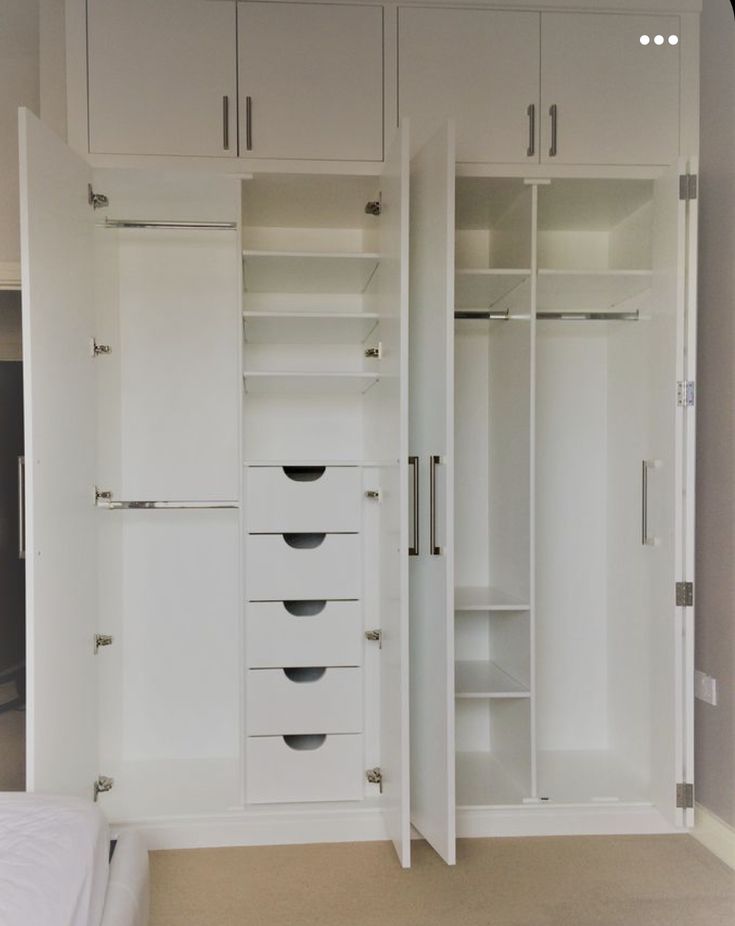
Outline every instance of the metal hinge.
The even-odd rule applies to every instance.
[[[113,636],[106,634],[95,634],[94,641],[94,653],[97,654],[99,648],[111,645],[113,642]]]
[[[366,775],[368,783],[379,785],[379,792],[383,794],[383,775],[382,770],[378,767],[367,770]]]
[[[676,788],[676,807],[683,809],[690,809],[694,807],[694,786],[690,783],[677,783]]]
[[[381,215],[382,211],[382,194],[380,194],[378,199],[373,201],[368,201],[365,206],[364,212],[369,215],[377,216]]]
[[[676,582],[676,605],[683,607],[691,607],[693,604],[693,582]]]
[[[371,358],[382,359],[382,342],[378,342],[377,346],[371,347],[366,349],[364,353],[366,358]]]
[[[95,209],[104,208],[109,206],[109,199],[105,194],[97,193],[92,189],[92,184],[88,184],[88,201],[94,210]]]
[[[698,192],[698,179],[696,174],[685,174],[679,176],[679,200],[696,200]]]
[[[365,490],[365,498],[372,500],[380,500],[381,494],[379,490]]]
[[[694,381],[679,381],[677,384],[677,405],[683,407],[694,406],[695,402],[695,385]]]
[[[100,502],[111,501],[113,492],[109,490],[102,490],[95,486],[94,489],[94,498],[95,504],[99,504]]]
[[[93,790],[94,788],[94,801],[97,801],[99,794],[109,792],[112,788],[114,784],[114,779],[108,776],[100,775],[94,783]]]
[[[95,338],[90,339],[91,353],[93,357],[110,354],[112,349],[110,345],[98,344]]]
[[[382,649],[382,631],[379,629],[373,629],[365,632],[365,637],[368,641],[373,642],[379,642],[379,649]]]

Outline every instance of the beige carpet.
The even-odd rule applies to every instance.
[[[0,791],[20,791],[25,789],[25,730],[26,716],[25,712],[11,709],[0,714]]]
[[[440,926],[697,926],[735,926],[735,874],[689,836],[661,837],[603,837],[461,840],[457,868],[448,868],[423,842],[414,842],[414,862],[411,871],[400,870],[390,845],[383,843],[158,851],[152,854],[152,926]]]

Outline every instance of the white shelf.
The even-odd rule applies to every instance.
[[[491,752],[456,752],[456,802],[459,807],[509,805],[513,806],[522,804],[524,799],[529,797],[521,784],[514,779]]]
[[[455,591],[455,598],[454,607],[456,611],[529,611],[529,604],[494,587],[457,587]]]
[[[246,371],[243,375],[246,391],[250,394],[293,395],[354,394],[364,393],[381,378],[375,373],[363,372],[322,372],[300,371],[287,372],[265,371]]]
[[[351,252],[329,252],[244,250],[243,258],[244,290],[253,293],[294,293],[359,294],[364,292],[379,263],[379,255],[375,253]]]
[[[248,343],[347,344],[364,342],[379,323],[378,313],[279,312],[247,311],[243,312],[245,339]]]
[[[458,661],[455,666],[455,692],[457,698],[477,699],[488,698],[530,698],[528,687],[503,670],[493,661],[474,661]]]
[[[455,273],[455,309],[489,309],[521,285],[530,280],[531,269],[458,269]]]
[[[587,751],[567,750],[541,750],[538,754],[538,772],[539,796],[555,803],[588,803],[647,802],[650,798],[646,791],[645,784],[610,750],[591,750]]]
[[[644,270],[575,271],[563,270],[540,269],[538,277],[537,300],[537,311],[566,312],[580,311],[589,312],[610,310],[650,288],[652,275],[650,271]]]

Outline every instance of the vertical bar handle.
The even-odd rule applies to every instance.
[[[549,110],[549,114],[551,118],[551,143],[548,156],[553,157],[557,156],[557,144],[558,136],[557,132],[558,128],[558,113],[557,104],[552,104]]]
[[[661,468],[661,460],[644,460],[642,461],[641,474],[641,543],[645,546],[657,546],[659,542],[655,535],[649,535],[648,526],[648,476],[649,470]]]
[[[222,99],[222,109],[223,131],[223,150],[228,151],[230,147],[229,132],[229,96],[225,95]]]
[[[441,555],[442,551],[436,541],[436,467],[441,461],[440,456],[431,454],[430,459],[430,554],[433,556]]]
[[[246,150],[251,151],[252,149],[252,98],[246,95],[245,131],[246,141]]]
[[[412,485],[413,521],[413,541],[408,550],[409,556],[419,556],[419,456],[409,456],[408,463],[413,472]]]
[[[534,156],[535,152],[535,104],[530,104],[527,109],[527,114],[529,122],[529,132],[527,152],[527,156],[530,157]]]
[[[23,455],[17,457],[18,497],[18,553],[19,559],[26,559],[25,519],[25,459]]]

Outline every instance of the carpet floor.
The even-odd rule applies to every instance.
[[[151,853],[152,907],[150,926],[728,926],[735,924],[735,874],[690,836],[515,838],[459,840],[457,866],[449,869],[424,842],[413,843],[413,868],[401,870],[388,843],[363,843],[157,851]]]

